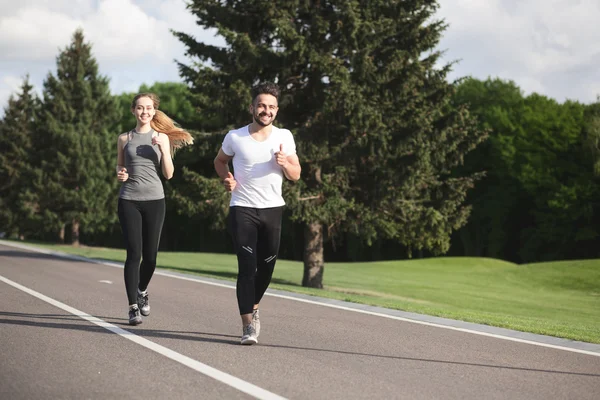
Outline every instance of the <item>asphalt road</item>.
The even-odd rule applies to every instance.
[[[149,288],[151,313],[140,326],[132,327],[127,324],[127,306],[122,268],[8,246],[3,242],[0,246],[0,399],[97,399],[101,398],[198,399],[278,398],[305,399],[600,399],[600,346],[578,343],[408,314],[270,291],[261,304],[261,333],[258,346],[240,346],[241,327],[232,283],[161,272],[155,274]]]

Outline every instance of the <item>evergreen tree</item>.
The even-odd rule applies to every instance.
[[[15,236],[22,238],[29,233],[28,226],[28,203],[23,201],[22,194],[30,188],[31,180],[27,178],[33,158],[32,149],[32,136],[35,130],[35,125],[41,103],[35,94],[27,76],[22,83],[20,92],[16,97],[11,95],[4,111],[4,117],[0,123],[0,225],[2,231],[9,236]]]
[[[79,244],[80,229],[90,233],[108,228],[116,219],[116,195],[117,181],[115,176],[117,132],[108,132],[119,116],[115,100],[110,93],[108,78],[99,75],[97,63],[93,57],[91,44],[85,42],[83,32],[78,29],[73,36],[71,44],[58,54],[56,77],[50,72],[44,82],[43,96],[44,104],[41,119],[40,134],[34,144],[39,154],[39,177],[37,181],[37,192],[40,196],[40,211],[47,225],[59,231],[60,240],[64,240],[65,225],[71,225],[71,243]]]
[[[435,48],[446,25],[433,17],[438,6],[435,0],[402,1],[398,0],[273,0],[192,0],[188,6],[202,27],[217,29],[227,42],[227,47],[208,46],[181,32],[175,33],[187,47],[187,53],[204,64],[180,65],[181,76],[193,87],[201,114],[209,121],[222,122],[220,129],[249,123],[250,87],[260,81],[275,81],[282,89],[278,124],[294,132],[303,171],[300,183],[286,185],[286,200],[294,218],[305,225],[303,286],[321,287],[324,269],[323,248],[324,233],[331,236],[344,231],[355,234],[368,243],[381,238],[390,238],[412,250],[425,249],[437,254],[447,252],[451,233],[465,224],[469,211],[464,202],[467,190],[473,186],[478,174],[461,177],[452,176],[452,168],[462,163],[464,155],[484,139],[486,133],[478,129],[465,106],[455,108],[449,103],[455,87],[445,79],[452,65],[437,67],[440,54]]]

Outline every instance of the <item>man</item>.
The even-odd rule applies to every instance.
[[[270,283],[279,249],[282,214],[285,203],[282,194],[282,184],[284,175],[289,180],[296,181],[300,178],[301,170],[293,137],[290,131],[272,126],[278,111],[279,88],[271,82],[260,85],[253,89],[252,96],[253,100],[249,108],[253,120],[249,125],[228,132],[223,141],[222,147],[214,161],[215,170],[221,179],[226,190],[232,193],[228,221],[228,227],[238,259],[238,274],[236,291],[239,309],[242,321],[242,333],[241,344],[248,345],[257,344],[260,331],[259,303]],[[232,159],[235,176],[229,171],[229,163]]]

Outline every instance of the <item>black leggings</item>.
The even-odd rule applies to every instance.
[[[128,300],[130,305],[137,303],[137,289],[146,290],[156,267],[156,261],[161,232],[165,216],[165,198],[157,200],[141,201],[119,199],[118,206],[118,214],[127,253],[127,257],[124,268],[124,277]]]
[[[280,242],[283,207],[260,209],[246,207],[232,206],[228,218],[228,228],[233,240],[234,249],[238,260],[238,274],[236,291],[240,315],[252,313],[254,304],[259,303],[270,283],[278,253]]]

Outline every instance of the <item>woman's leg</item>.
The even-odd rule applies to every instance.
[[[137,304],[137,290],[139,282],[139,270],[142,253],[142,219],[140,211],[134,201],[119,199],[118,206],[118,215],[123,235],[127,256],[124,267],[124,278],[128,301],[129,305]]]
[[[142,239],[143,243],[142,258],[140,269],[139,290],[143,292],[146,290],[156,268],[157,256],[161,233],[164,222],[166,206],[165,205],[165,198],[160,200],[140,202],[142,210]]]

